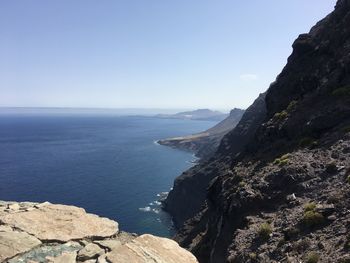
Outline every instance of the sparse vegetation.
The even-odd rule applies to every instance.
[[[350,184],[350,174],[347,178],[347,183]]]
[[[316,204],[313,202],[312,202],[304,205],[304,215],[302,221],[305,225],[309,227],[313,227],[322,224],[324,221],[324,216],[318,212],[316,210]]]
[[[287,111],[290,112],[294,110],[295,110],[296,106],[298,103],[296,100],[292,100],[287,107]]]
[[[316,252],[310,252],[306,257],[306,263],[317,263],[319,261],[320,257]]]
[[[332,95],[339,97],[346,96],[350,96],[350,85],[346,85],[348,86],[344,86],[336,89],[332,91]]]
[[[274,118],[274,119],[279,120],[283,120],[287,118],[288,114],[289,113],[285,110],[282,111],[277,113],[275,113]]]
[[[282,166],[288,164],[289,160],[290,154],[284,154],[286,155],[282,155],[280,158],[276,158],[273,163],[273,164]]]
[[[268,240],[269,239],[271,234],[272,234],[272,228],[270,224],[268,223],[264,223],[260,225],[258,232],[259,237],[264,240]]]
[[[304,211],[306,212],[310,211],[314,211],[316,207],[316,204],[313,202],[309,202],[311,203],[306,203],[304,206]]]
[[[324,222],[324,218],[323,215],[315,211],[307,211],[306,213],[305,211],[303,218],[303,222],[306,226],[311,227],[313,227],[322,224]]]

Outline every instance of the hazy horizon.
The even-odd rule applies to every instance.
[[[110,114],[124,116],[133,116],[137,115],[144,116],[153,116],[157,114],[173,114],[186,111],[192,111],[198,109],[190,108],[177,109],[155,108],[97,108],[75,107],[0,107],[0,115],[10,115],[23,114],[27,115],[56,114],[84,114]],[[209,109],[212,110],[216,110],[226,114],[230,112],[231,109]]]
[[[291,45],[298,35],[309,31],[314,24],[333,10],[336,0],[319,1],[315,0],[275,1],[244,1],[236,2],[227,0],[213,1],[208,0],[178,1],[106,1],[102,2],[86,1],[22,1],[14,0],[0,3],[0,68],[1,88],[0,107],[32,107],[140,109],[162,109],[191,110],[201,108],[218,109],[247,108],[261,92],[266,90],[283,68],[292,50]]]

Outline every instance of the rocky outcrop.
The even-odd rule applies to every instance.
[[[175,239],[195,254],[200,262],[350,262],[350,208],[348,200],[350,196],[350,16],[350,0],[339,0],[334,12],[321,21],[307,34],[300,35],[293,45],[293,51],[286,66],[268,90],[265,97],[266,111],[257,119],[255,124],[247,127],[245,134],[249,134],[243,146],[235,144],[237,137],[233,131],[226,136],[213,160],[201,166],[197,171],[212,171],[215,163],[215,175],[209,186],[205,200],[200,205],[201,209],[181,227]],[[179,193],[195,188],[194,184],[175,190]],[[187,198],[191,200],[189,191]]]
[[[50,203],[10,202],[0,201],[0,262],[14,263],[21,262],[33,263],[38,262],[65,263],[88,262],[100,263],[111,262],[121,263],[138,262],[142,263],[150,262],[154,263],[197,262],[196,258],[189,252],[183,249],[173,240],[147,235],[138,236],[119,231],[117,222],[91,214],[86,213],[84,209],[72,206],[50,204]]]
[[[158,142],[159,144],[183,150],[194,152],[197,156],[203,160],[207,159],[213,155],[217,149],[219,145],[222,138],[229,132],[236,127],[242,117],[244,110],[235,108],[230,112],[229,116],[211,128],[203,132],[191,135],[160,140]]]

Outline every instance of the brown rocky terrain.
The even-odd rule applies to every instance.
[[[247,112],[235,129],[224,137],[218,150],[212,159],[191,169],[176,180],[173,191],[165,202],[165,208],[173,214],[180,229],[175,239],[195,254],[200,262],[350,262],[350,110],[350,0],[339,0],[333,12],[311,29],[310,33],[300,35],[293,45],[293,51],[284,69],[267,91],[264,100],[265,110],[259,110],[252,121],[248,121]],[[201,196],[194,190],[198,184],[201,189]],[[184,208],[188,203],[191,207],[187,212]],[[203,189],[208,189],[205,195]],[[199,200],[193,200],[199,196]]]
[[[57,263],[74,263],[78,262],[95,263],[105,263],[109,262],[122,263],[144,263],[148,262],[159,263],[193,263],[198,262],[191,253],[180,247],[175,241],[146,234],[139,236],[119,231],[117,222],[106,218],[102,218],[92,214],[86,213],[84,209],[72,206],[49,204],[51,203],[10,202],[0,201],[0,262],[13,263],[40,263],[44,262]]]

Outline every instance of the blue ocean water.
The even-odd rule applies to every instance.
[[[158,201],[160,193],[169,191],[175,177],[191,166],[192,154],[157,145],[154,141],[163,138],[194,133],[201,131],[213,126],[213,122],[201,121],[161,119],[145,117],[85,116],[72,115],[68,116],[42,116],[2,115],[0,119],[0,200],[33,201],[48,201],[54,203],[71,204],[85,208],[89,212],[114,219],[119,222],[121,230],[139,233],[150,233],[162,236],[168,236],[172,235],[171,221],[168,215],[160,210]]]

